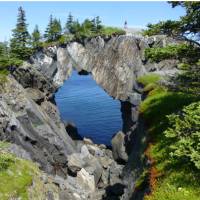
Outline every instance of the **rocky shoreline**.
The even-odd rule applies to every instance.
[[[145,162],[141,158],[145,144],[145,133],[142,122],[139,118],[139,113],[138,109],[141,99],[141,93],[140,88],[136,81],[137,77],[153,71],[158,73],[173,72],[177,64],[176,59],[169,62],[163,61],[159,63],[151,63],[144,58],[144,51],[147,47],[160,46],[175,42],[174,40],[163,36],[151,38],[138,38],[131,36],[118,36],[106,41],[99,37],[86,41],[84,45],[74,42],[66,45],[66,47],[50,47],[38,52],[32,56],[30,63],[26,63],[17,69],[13,74],[8,76],[7,80],[2,88],[0,96],[0,140],[10,142],[11,144],[8,151],[23,159],[28,159],[39,164],[40,169],[44,171],[42,180],[45,184],[49,184],[49,179],[57,188],[56,192],[49,191],[43,199],[60,199],[79,200],[89,199],[93,200],[108,199],[132,199],[134,188],[134,182],[141,175]],[[112,151],[104,145],[96,145],[90,140],[86,138],[82,140],[76,136],[68,134],[65,126],[60,118],[59,112],[54,101],[54,95],[57,90],[70,75],[73,68],[80,72],[86,71],[87,73],[91,73],[94,79],[109,95],[121,101],[121,108],[123,123],[123,130],[117,133],[112,140]],[[141,199],[140,196],[135,199]]]

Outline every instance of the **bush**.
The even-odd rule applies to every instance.
[[[123,35],[127,33],[122,29],[114,27],[108,27],[104,26],[101,31],[100,35],[103,36],[119,35]]]
[[[161,78],[161,76],[157,74],[153,73],[151,73],[138,77],[137,81],[143,85],[143,86],[147,86],[149,84],[156,84]]]
[[[200,169],[200,100],[199,102],[193,103],[188,106],[184,107],[182,111],[178,114],[174,114],[168,115],[169,124],[169,128],[164,132],[167,138],[170,138],[174,141],[170,147],[171,151],[172,149],[171,155],[177,158],[177,159],[184,160],[188,161],[194,164],[197,169]]]
[[[200,52],[199,48],[195,48],[194,46],[186,44],[179,44],[175,45],[169,45],[165,47],[157,47],[149,48],[145,49],[145,57],[151,61],[154,62],[159,62],[165,59],[177,59],[189,62],[197,62],[200,56]]]

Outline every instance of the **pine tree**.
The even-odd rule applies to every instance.
[[[61,36],[62,32],[62,28],[60,20],[57,20],[55,17],[54,20],[52,15],[50,15],[50,18],[49,23],[45,32],[45,33],[44,37],[46,38],[48,42],[50,42],[58,40]]]
[[[38,49],[41,45],[41,40],[40,42],[41,38],[41,35],[39,30],[38,25],[36,25],[32,34],[32,46],[34,49]]]
[[[100,31],[102,28],[101,21],[99,16],[97,16],[95,22],[96,20],[96,28],[97,32],[101,32]]]
[[[96,18],[95,18],[91,20],[92,28],[91,26],[91,31],[95,33],[96,33],[97,29],[96,24]]]
[[[71,13],[69,13],[66,25],[66,28],[69,33],[73,33],[70,31],[72,31],[72,27],[74,22],[73,15],[72,17]]]
[[[47,27],[45,32],[44,37],[47,41],[53,41],[52,29],[53,25],[53,16],[51,15],[50,14],[49,23]]]
[[[60,20],[57,20],[56,17],[53,21],[52,28],[52,33],[53,41],[54,41],[58,40],[61,36],[62,32],[62,28]]]
[[[11,55],[16,58],[24,60],[28,58],[29,57],[31,52],[29,46],[30,36],[27,29],[28,24],[26,23],[26,19],[25,12],[22,7],[19,7],[18,12],[17,22],[16,27],[17,28],[13,29],[12,37],[10,46],[11,48]]]

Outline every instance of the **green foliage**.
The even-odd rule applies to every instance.
[[[114,27],[111,27],[103,26],[101,33],[102,36],[106,36],[119,35],[124,35],[126,32],[122,29]]]
[[[68,31],[66,32],[73,33],[72,27],[73,25],[74,20],[72,15],[70,14],[72,13],[69,13],[68,17],[65,27],[65,29]]]
[[[44,37],[45,37],[48,42],[50,42],[57,41],[61,36],[62,32],[62,28],[60,20],[59,20],[55,18],[54,19],[52,15],[50,15],[49,23],[46,29]]]
[[[174,145],[174,139],[165,136],[164,131],[170,127],[169,122],[167,115],[169,115],[179,111],[185,106],[190,104],[192,102],[199,100],[199,98],[193,95],[189,95],[184,93],[171,92],[159,86],[158,82],[155,83],[154,79],[151,81],[145,81],[143,85],[146,87],[149,87],[149,93],[146,99],[141,103],[140,107],[140,111],[142,115],[145,119],[148,125],[148,131],[152,141],[153,141],[150,152],[151,157],[156,161],[155,166],[161,176],[157,178],[157,187],[153,190],[151,194],[145,196],[145,200],[164,200],[168,199],[173,200],[179,200],[188,199],[195,200],[199,199],[200,190],[199,179],[200,178],[197,172],[189,167],[189,163],[187,162],[180,163],[177,159],[173,159],[170,155],[171,149],[170,150],[171,145]],[[172,123],[175,125],[175,122]]]
[[[159,23],[155,24],[148,24],[147,27],[149,28],[143,31],[143,35],[147,35],[149,36],[162,34],[160,35],[166,35],[173,36],[173,35],[178,33],[180,31],[179,28],[180,22],[178,21],[166,20],[168,21],[160,21]]]
[[[144,31],[144,35],[148,35],[150,36],[152,35],[163,34],[179,38],[180,39],[181,38],[196,44],[196,45],[200,46],[198,42],[200,38],[200,3],[198,2],[179,1],[177,2],[170,2],[172,5],[172,7],[180,6],[184,8],[186,12],[186,14],[176,21],[169,20],[160,22],[156,24],[150,24],[148,25],[148,29]]]
[[[1,153],[0,156],[0,172],[7,169],[13,162],[14,164],[14,160],[13,157],[9,154],[4,153],[0,152]]]
[[[157,74],[153,73],[148,73],[148,74],[138,77],[137,81],[143,85],[146,86],[149,84],[154,84],[158,82],[161,78],[161,76]]]
[[[22,8],[23,7],[19,7],[18,11],[18,15],[16,27],[13,31],[10,47],[11,49],[11,55],[16,58],[24,60],[28,59],[32,52],[31,48],[30,47],[30,36],[28,32],[27,27],[26,21],[25,12]]]
[[[180,113],[167,116],[169,121],[169,127],[164,133],[166,137],[172,139],[173,142],[170,148],[172,150],[171,155],[177,158],[178,159],[193,163],[196,167],[198,169],[200,169],[200,115],[200,102],[196,102],[196,103],[191,104],[188,106],[183,108],[183,109]]]
[[[36,25],[32,34],[31,40],[32,44],[32,48],[35,49],[39,49],[42,45],[41,38],[41,34],[39,30],[38,25]]]
[[[175,86],[171,88],[174,89],[172,90],[184,92],[189,94],[200,95],[200,67],[197,62],[196,64],[192,64],[185,66],[185,69],[175,77],[174,78],[173,77],[171,81],[175,83]]]
[[[200,200],[200,189],[199,178],[200,178],[197,174],[196,176],[193,171],[189,169],[182,169],[180,166],[179,169],[172,171],[166,172],[165,176],[160,178],[158,181],[158,184],[154,192],[143,199],[147,200]]]
[[[169,45],[165,47],[157,47],[149,48],[145,49],[145,57],[153,62],[158,62],[165,59],[172,59],[172,58],[181,60],[189,62],[195,62],[199,59],[200,55],[200,51],[199,48],[195,48],[194,46],[186,44],[179,44],[175,45]]]
[[[23,159],[18,159],[11,155],[12,154],[5,153],[4,154],[0,154],[0,160],[3,160],[3,170],[0,170],[0,199],[3,200],[7,200],[11,198],[19,198],[23,200],[27,200],[28,198],[27,188],[31,185],[32,181],[32,174],[34,170],[33,166],[32,165],[29,161],[21,160]]]
[[[144,186],[142,185],[146,185],[148,181],[147,182],[148,177],[148,173],[149,175],[148,170],[145,169],[136,181],[134,185],[135,188],[139,189],[140,188]]]

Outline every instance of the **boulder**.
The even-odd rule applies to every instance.
[[[85,144],[94,144],[92,140],[88,138],[86,138],[84,136],[83,140]]]
[[[88,191],[93,192],[95,191],[95,182],[94,175],[90,175],[83,167],[77,174],[77,180],[80,185],[86,190],[90,190]]]
[[[114,159],[119,162],[126,162],[128,160],[128,156],[126,152],[125,141],[125,134],[123,132],[119,131],[112,139],[112,150]]]
[[[103,151],[96,145],[87,145],[89,151],[93,156],[98,157],[103,157],[105,155]]]
[[[39,104],[44,101],[45,96],[40,90],[32,88],[26,88],[26,91],[31,99],[32,99],[37,103]]]
[[[70,171],[71,172],[74,174],[75,174],[82,169],[85,163],[82,159],[81,155],[79,154],[81,153],[74,153],[68,156],[68,168]]]

